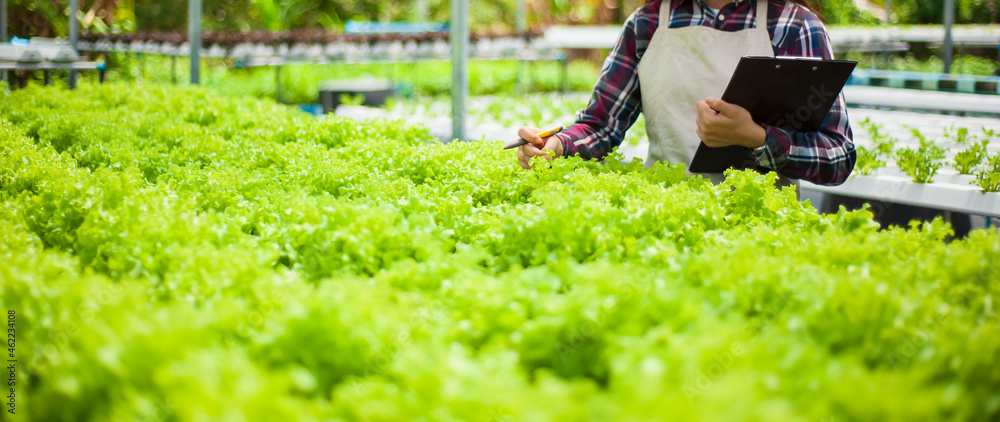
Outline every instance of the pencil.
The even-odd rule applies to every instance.
[[[540,138],[545,138],[557,134],[563,130],[563,126],[558,126],[558,127],[536,134]],[[504,150],[518,147],[530,143],[526,140],[522,139],[518,139],[505,145],[503,148]]]

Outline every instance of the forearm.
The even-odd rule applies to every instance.
[[[608,137],[606,128],[609,127],[606,123],[601,123],[593,121],[588,121],[581,119],[557,135],[563,146],[563,156],[569,157],[574,156],[579,156],[585,160],[594,159],[600,160],[606,156],[616,144]]]
[[[856,156],[844,98],[841,93],[834,103],[818,131],[785,130],[763,124],[767,134],[764,148],[755,152],[759,164],[790,178],[806,180],[820,185],[837,185],[843,183],[854,168]],[[790,19],[802,21],[799,26],[788,29],[780,50],[783,55],[821,58],[827,60],[834,58],[832,46],[825,27],[818,17],[799,7]]]
[[[798,131],[782,129],[767,125],[762,125],[767,133],[764,147],[754,153],[761,166],[775,171],[789,178],[806,180],[819,185],[838,185],[844,182],[854,168],[856,157],[851,131],[841,97],[819,131]]]
[[[625,73],[606,66],[595,88],[591,99],[587,107],[579,112],[576,122],[558,135],[563,144],[565,156],[578,155],[585,159],[602,159],[611,152],[613,148],[621,144],[627,131],[637,119],[641,111],[641,100],[639,91],[630,80],[622,86],[622,80],[616,80],[613,75]],[[638,75],[630,75],[632,79]]]
[[[608,155],[613,148],[621,144],[627,131],[635,121],[641,111],[641,99],[639,89],[637,67],[641,57],[637,48],[636,22],[647,18],[648,9],[652,5],[647,5],[631,15],[624,25],[621,35],[602,66],[602,70],[586,108],[579,112],[575,123],[558,135],[563,145],[564,155],[569,156],[578,155],[585,159],[601,159]],[[640,26],[646,31],[652,26],[647,22]]]

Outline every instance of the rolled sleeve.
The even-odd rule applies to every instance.
[[[789,130],[770,125],[762,124],[767,134],[764,147],[752,152],[760,166],[773,170],[789,178],[805,180],[820,185],[837,185],[843,183],[853,170],[856,158],[852,132],[849,124],[845,100],[841,92],[817,131],[803,131]],[[781,43],[778,47],[779,52],[788,56],[815,57],[833,59],[833,50],[825,27],[815,14],[800,6],[788,3],[789,28],[781,31]]]
[[[777,171],[780,171],[788,159],[790,140],[787,132],[766,124],[761,124],[766,133],[765,142],[763,146],[752,151],[753,156],[760,166]]]
[[[630,16],[624,25],[620,36],[604,63],[599,77],[587,106],[577,114],[577,121],[557,136],[563,143],[565,156],[578,155],[585,159],[602,159],[623,142],[626,132],[635,122],[641,112],[641,101],[639,85],[638,64],[657,25],[660,2],[655,2],[643,6]]]

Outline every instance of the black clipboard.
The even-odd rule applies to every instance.
[[[826,60],[798,57],[757,57],[750,56],[741,58],[721,99],[727,102],[739,105],[749,111],[755,122],[763,123],[787,130],[806,131],[818,130],[856,66],[857,61],[841,60]],[[693,173],[720,173],[730,168],[742,169],[753,168],[756,163],[749,148],[738,146],[712,148],[700,142],[687,170]]]

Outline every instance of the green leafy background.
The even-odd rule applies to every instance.
[[[270,102],[223,97],[205,89],[86,84],[77,92],[33,87],[2,95],[0,114],[0,308],[16,311],[18,420],[485,420],[988,420],[1000,417],[1000,332],[996,310],[1000,233],[980,230],[958,241],[941,221],[879,231],[867,210],[820,216],[789,189],[775,190],[772,175],[734,173],[719,187],[669,166],[539,159],[531,171],[522,171],[499,141],[436,143],[423,128],[390,121],[318,120]]]
[[[419,19],[417,1],[351,0],[203,0],[203,28],[210,30],[248,31],[253,30],[276,31],[309,28],[322,28],[340,32],[347,20],[376,21],[402,21]],[[125,0],[80,0],[83,30],[97,33],[157,30],[185,30],[187,21],[187,1]],[[619,24],[644,2],[637,0],[525,0],[529,27],[537,29],[554,24]],[[67,32],[68,2],[56,0],[9,0],[8,23],[14,36],[65,36]],[[513,31],[517,12],[517,0],[470,0],[470,26],[475,31]],[[893,0],[893,22],[907,24],[941,24],[945,0]],[[826,24],[873,24],[879,22],[872,14],[858,8],[852,0],[825,0],[816,2]],[[956,0],[956,23],[1000,23],[995,0]],[[426,0],[426,20],[447,22],[450,16],[449,1]],[[884,0],[872,0],[872,7],[884,8]]]

